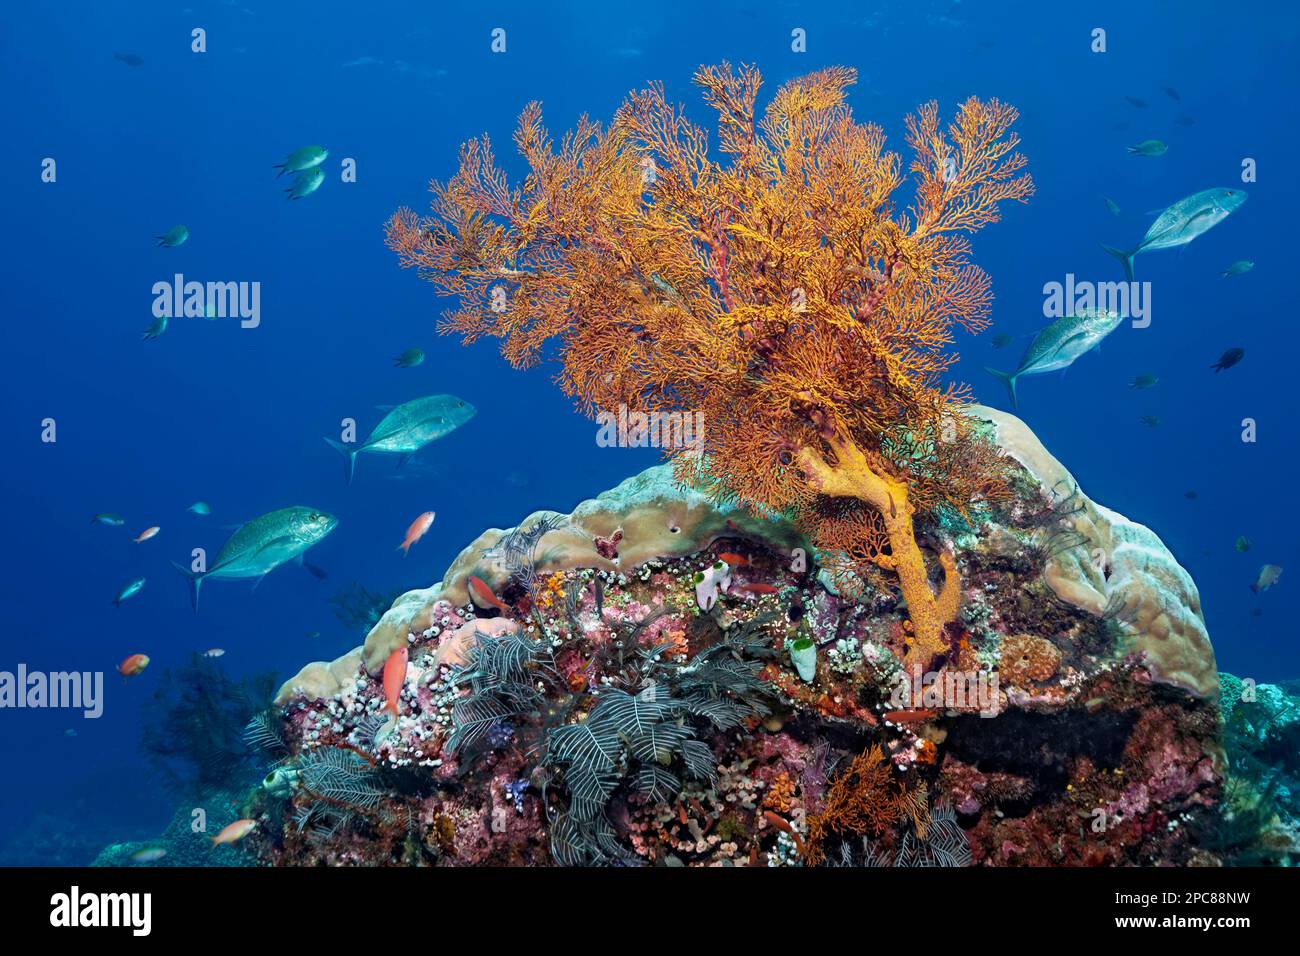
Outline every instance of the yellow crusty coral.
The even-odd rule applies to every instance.
[[[956,612],[959,589],[954,562],[940,553],[945,582],[935,595],[912,527],[915,516],[943,507],[965,513],[975,501],[998,494],[1001,474],[963,414],[968,392],[944,385],[954,325],[975,333],[987,326],[991,283],[970,261],[965,234],[997,219],[1001,202],[1028,198],[1033,188],[1010,127],[1018,114],[1004,103],[968,99],[945,129],[931,103],[906,120],[911,164],[887,150],[881,128],[856,122],[844,96],[857,74],[835,66],[782,85],[760,116],[756,107],[761,78],[756,68],[702,67],[694,78],[717,115],[720,162],[710,156],[709,136],[655,85],[629,96],[608,128],[585,118],[557,144],[545,129],[537,103],[524,109],[514,140],[530,171],[518,187],[498,168],[486,137],[463,146],[459,172],[448,183],[433,183],[430,215],[400,209],[388,222],[387,239],[400,261],[460,301],[442,325],[470,340],[495,336],[512,365],[532,366],[551,348],[563,364],[558,382],[584,411],[694,412],[705,422],[702,455],[669,448],[679,478],[757,509],[790,513],[841,572],[884,568],[896,574],[912,618],[911,664],[940,649],[943,624]],[[894,197],[909,172],[916,192],[909,208],[899,210]]]

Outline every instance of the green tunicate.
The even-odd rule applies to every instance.
[[[812,683],[816,673],[816,647],[812,640],[806,637],[800,637],[786,644],[792,662],[801,679],[806,683]]]

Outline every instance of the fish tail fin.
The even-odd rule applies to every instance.
[[[158,240],[157,245],[159,248],[165,244],[165,237],[161,236],[155,236],[154,238]]]
[[[207,573],[192,572],[189,568],[172,561],[172,565],[183,575],[187,578],[190,586],[190,598],[193,609],[197,614],[200,589],[202,581]]]
[[[1249,587],[1253,593],[1258,594],[1260,591],[1258,584],[1252,583]]]
[[[329,438],[325,438],[326,442],[333,448],[345,457],[347,463],[346,472],[346,478],[349,485],[352,483],[355,469],[355,462],[358,451],[355,447],[351,447],[342,443]]]
[[[986,366],[985,370],[996,377],[1002,380],[1007,387],[1014,411],[1018,411],[1018,398],[1016,388],[1016,383],[1020,373],[1009,373],[1000,371]]]
[[[1102,244],[1103,250],[1121,261],[1124,267],[1127,280],[1131,283],[1134,279],[1134,259],[1138,250],[1126,251]]]
[[[405,556],[409,556],[409,549],[411,545],[411,542],[405,541],[397,547],[396,550],[401,550]]]
[[[277,178],[283,175],[285,171],[286,164],[273,164],[273,168],[278,169]]]

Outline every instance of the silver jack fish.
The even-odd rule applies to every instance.
[[[327,442],[344,456],[347,462],[347,482],[351,484],[354,474],[356,456],[363,452],[398,454],[406,457],[416,452],[427,444],[452,432],[474,417],[476,410],[472,405],[452,395],[436,395],[413,400],[391,409],[375,427],[365,442],[359,445],[349,445],[326,438]]]
[[[274,511],[254,519],[239,527],[224,544],[211,567],[202,572],[194,572],[177,562],[172,563],[189,580],[192,605],[197,612],[200,585],[207,578],[260,579],[280,565],[299,556],[330,533],[339,524],[336,517],[309,507],[294,506]]]
[[[1134,281],[1133,260],[1141,252],[1178,247],[1187,244],[1220,222],[1244,203],[1247,197],[1245,191],[1225,188],[1214,188],[1197,193],[1176,202],[1161,212],[1137,247],[1129,252],[1102,244],[1102,248],[1123,263],[1128,281]]]
[[[1118,312],[1097,310],[1058,319],[1039,332],[1030,343],[1017,369],[1010,374],[986,366],[986,370],[1006,383],[1013,407],[1018,412],[1016,381],[1023,375],[1039,374],[1066,368],[1082,355],[1100,345],[1101,340],[1115,330],[1123,319]]]

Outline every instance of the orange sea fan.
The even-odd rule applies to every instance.
[[[879,745],[873,745],[853,759],[847,768],[831,784],[821,810],[808,818],[808,833],[805,842],[805,858],[810,866],[823,860],[825,841],[832,836],[846,837],[852,835],[878,837],[906,818],[911,821],[918,836],[923,838],[929,826],[928,794],[924,784],[908,786],[896,778]]]
[[[967,392],[945,385],[955,328],[976,333],[987,326],[992,286],[970,259],[965,234],[996,220],[1001,202],[1026,199],[1033,189],[1010,129],[1016,110],[997,101],[966,100],[945,129],[931,103],[906,120],[915,196],[905,213],[895,203],[906,172],[878,126],[857,122],[845,99],[856,71],[835,66],[785,83],[757,118],[761,76],[753,66],[702,66],[694,78],[717,117],[718,161],[710,156],[710,136],[655,84],[628,96],[608,127],[584,118],[557,144],[546,130],[537,103],[524,109],[514,139],[529,173],[515,186],[498,167],[486,137],[465,144],[453,179],[433,185],[429,215],[400,210],[389,219],[386,239],[401,261],[460,302],[440,326],[469,340],[495,336],[510,364],[528,368],[552,353],[562,363],[558,383],[583,411],[697,412],[706,422],[702,457],[668,448],[678,474],[755,508],[791,513],[813,537],[841,541],[841,555],[884,553],[867,539],[844,538],[844,527],[827,525],[830,499],[848,499],[881,517],[889,558],[913,619],[917,657],[938,652],[944,614],[956,613],[956,565],[941,561],[953,580],[935,596],[911,528],[916,515],[947,509],[967,515],[974,501],[996,498],[1001,472],[962,414]]]

